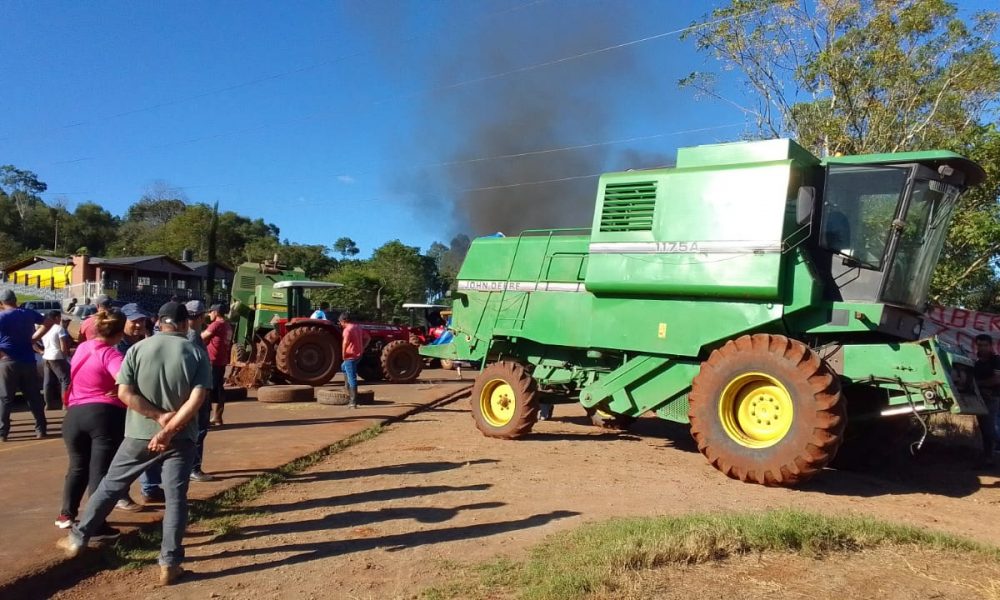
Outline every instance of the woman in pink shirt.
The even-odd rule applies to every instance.
[[[111,309],[106,312],[94,315],[93,333],[96,337],[83,342],[77,349],[72,359],[66,412],[62,427],[62,435],[69,454],[69,466],[65,481],[61,512],[55,524],[64,529],[71,526],[76,517],[85,488],[92,494],[104,476],[124,436],[126,407],[117,397],[116,378],[124,356],[114,347],[122,340],[126,319],[119,309]]]

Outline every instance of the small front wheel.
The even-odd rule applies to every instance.
[[[529,433],[537,420],[539,408],[536,382],[524,367],[516,362],[502,361],[488,366],[477,375],[471,397],[471,413],[476,426],[485,436],[506,439],[514,439]]]

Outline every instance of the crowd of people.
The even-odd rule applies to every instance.
[[[182,541],[187,520],[187,490],[190,481],[212,481],[215,477],[203,471],[206,438],[210,427],[224,425],[224,376],[232,341],[232,329],[225,318],[226,308],[216,303],[207,309],[202,301],[168,302],[153,316],[134,303],[116,309],[106,295],[94,300],[98,311],[81,322],[76,340],[66,326],[72,317],[56,310],[45,314],[18,307],[16,295],[7,289],[0,296],[0,442],[9,441],[10,414],[15,394],[21,392],[35,420],[35,438],[48,437],[45,409],[66,408],[61,430],[68,456],[68,467],[56,526],[70,532],[59,544],[70,557],[78,555],[89,540],[112,539],[120,533],[105,522],[112,510],[138,511],[163,505],[163,538],[159,560],[161,584],[172,584],[182,573],[183,550]],[[128,496],[132,482],[141,478],[142,505]],[[39,381],[36,354],[43,360],[43,381]],[[90,495],[81,512],[85,491]]]

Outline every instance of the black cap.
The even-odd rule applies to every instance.
[[[162,323],[175,325],[186,322],[189,318],[188,311],[184,304],[176,302],[168,302],[159,308],[158,315]]]
[[[227,311],[224,305],[220,303],[215,303],[210,306],[209,312],[216,312],[223,315]]]

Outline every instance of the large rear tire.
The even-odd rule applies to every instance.
[[[278,345],[276,355],[276,365],[279,371],[293,383],[316,386],[320,386],[330,381],[339,370],[340,340],[329,330],[315,326],[303,326],[287,332]]]
[[[712,465],[731,478],[772,486],[789,486],[804,482],[824,468],[834,457],[842,441],[846,421],[846,405],[837,376],[827,364],[801,342],[776,335],[756,334],[743,336],[712,352],[693,381],[689,399],[689,416],[692,434],[700,450]]]
[[[385,379],[392,383],[409,383],[417,379],[423,367],[423,362],[416,346],[404,340],[398,340],[388,343],[381,352],[380,362]]]
[[[473,387],[470,400],[472,417],[478,429],[487,437],[506,439],[514,439],[529,433],[537,420],[539,408],[536,382],[522,365],[512,362],[502,361],[488,366],[478,374]]]

